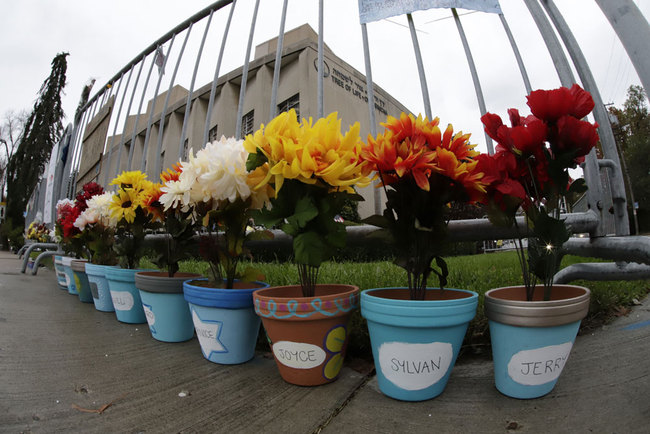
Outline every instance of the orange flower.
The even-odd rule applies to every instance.
[[[165,170],[160,174],[161,183],[164,184],[169,181],[178,181],[179,177],[182,172],[182,166],[180,162],[178,162],[174,164],[173,163],[172,167]]]

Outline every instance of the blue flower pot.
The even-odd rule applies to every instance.
[[[139,291],[135,285],[135,274],[140,271],[147,271],[139,269],[131,269],[113,268],[109,267],[104,270],[106,279],[107,279],[111,296],[117,319],[121,322],[135,324],[147,323]]]
[[[201,276],[197,274],[187,273],[176,273],[172,278],[165,272],[152,272],[138,272],[135,277],[135,283],[140,292],[142,303],[151,334],[154,339],[165,342],[182,342],[193,338],[194,332],[194,327],[188,304],[183,295],[183,281]]]
[[[590,292],[587,288],[570,285],[554,285],[551,300],[542,301],[543,286],[536,287],[533,301],[525,301],[525,287],[510,287],[493,289],[485,293],[485,311],[488,318],[492,345],[495,385],[498,390],[506,396],[522,399],[529,399],[544,396],[553,390],[568,359],[582,319],[588,313]]]
[[[89,283],[88,278],[85,272],[85,268],[86,260],[74,260],[71,264],[71,270],[72,268],[75,284],[80,301],[86,303],[93,303],[93,299]]]
[[[367,320],[379,388],[386,396],[405,401],[421,401],[433,398],[441,394],[446,385],[459,352],[469,323],[475,316],[478,303],[478,294],[471,291],[452,289],[427,289],[426,299],[421,301],[410,300],[408,288],[382,288],[364,291],[361,295],[361,313]]]
[[[189,304],[191,315],[203,355],[209,361],[221,364],[238,364],[246,362],[254,357],[256,343],[261,321],[260,317],[255,313],[252,294],[255,290],[268,287],[268,284],[261,282],[235,282],[235,289],[225,289],[196,285],[200,282],[207,282],[207,278],[184,281],[183,286],[184,296]]]
[[[66,284],[69,294],[77,296],[78,294],[74,277],[74,274],[71,268],[71,262],[76,258],[68,257],[63,256],[62,259],[62,263],[65,274]]]
[[[65,271],[62,260],[63,256],[55,255],[54,260],[54,265],[56,273],[57,281],[59,288],[63,290],[68,290],[66,276]]]
[[[105,268],[116,268],[112,266],[100,265],[88,263],[86,265],[86,275],[87,275],[94,304],[96,309],[103,312],[114,312],[115,310],[108,285],[108,282],[105,276]]]

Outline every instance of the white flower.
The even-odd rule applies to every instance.
[[[209,143],[196,157],[208,160],[207,170],[197,173],[198,190],[207,196],[218,201],[227,200],[234,203],[238,198],[245,200],[251,195],[251,191],[246,182],[247,178],[246,161],[248,153],[243,147],[243,140],[223,137],[217,142]]]
[[[166,211],[170,208],[177,208],[180,206],[181,212],[187,212],[190,208],[191,203],[190,200],[190,191],[193,181],[189,176],[184,177],[180,176],[178,181],[167,181],[161,189],[163,193],[160,197],[159,201],[164,207],[164,211]]]
[[[92,196],[87,202],[88,209],[93,210],[97,214],[97,218],[105,225],[110,225],[112,222],[111,213],[110,209],[114,194],[110,192],[106,192],[99,195]]]
[[[76,227],[82,231],[84,230],[87,224],[93,224],[98,222],[99,216],[97,212],[91,209],[87,209],[81,213],[77,218],[73,224]]]

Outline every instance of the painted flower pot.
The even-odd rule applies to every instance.
[[[152,271],[146,271],[135,274],[135,285],[139,289],[143,307],[152,337],[157,340],[165,342],[182,342],[193,338],[194,332],[194,327],[188,304],[183,295],[183,281],[201,276],[193,273],[177,273],[171,278],[166,272]]]
[[[254,357],[255,350],[261,319],[255,312],[253,305],[253,292],[258,289],[268,287],[268,284],[261,282],[243,282],[235,281],[233,289],[218,288],[206,286],[207,278],[183,282],[184,299],[188,302],[195,329],[201,348],[204,357],[211,362],[222,364],[238,364],[246,362]]]
[[[71,263],[71,268],[73,273],[75,284],[80,301],[86,303],[92,303],[93,299],[87,275],[86,276],[85,268],[86,260],[73,260]]]
[[[304,386],[315,386],[331,382],[337,379],[342,367],[348,340],[349,320],[351,312],[359,306],[359,288],[351,285],[323,285],[316,285],[315,297],[303,297],[301,287],[297,285],[292,286],[270,287],[253,292],[255,311],[260,316],[269,339],[278,370],[285,381],[292,384]]]
[[[73,272],[71,268],[71,262],[76,258],[63,256],[62,259],[62,263],[65,275],[66,280],[66,284],[69,294],[74,295],[78,295],[75,281]]]
[[[99,265],[95,264],[87,263],[85,267],[95,308],[99,311],[106,312],[113,312],[115,311],[107,281],[105,275],[105,267],[114,268],[114,266]]]
[[[62,259],[64,257],[56,254],[54,257],[54,264],[57,280],[58,285],[60,289],[68,291],[67,281]]]
[[[478,294],[472,291],[453,289],[427,289],[425,300],[410,300],[408,288],[380,288],[364,291],[361,295],[361,314],[367,321],[379,387],[382,393],[393,398],[406,401],[421,401],[433,398],[441,394],[445,388],[463,341],[469,323],[475,316],[478,303]]]
[[[522,399],[536,398],[548,394],[554,387],[567,361],[581,322],[588,312],[589,307],[590,291],[586,288],[570,285],[554,285],[551,300],[543,301],[543,286],[538,286],[535,290],[533,301],[526,301],[525,287],[521,286],[492,289],[485,294],[485,312],[489,321],[494,365],[495,384],[497,389],[506,396]]]
[[[115,310],[116,318],[121,322],[135,324],[141,324],[147,322],[141,299],[139,290],[135,287],[135,276],[137,272],[151,270],[133,269],[127,269],[107,267],[104,271],[108,283],[112,301]]]

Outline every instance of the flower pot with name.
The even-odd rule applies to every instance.
[[[63,256],[61,260],[65,275],[67,288],[70,295],[78,295],[76,284],[73,272],[71,265],[72,261],[76,259],[72,257]]]
[[[536,288],[533,300],[527,302],[525,286],[518,286],[493,289],[485,293],[485,312],[489,322],[494,363],[495,385],[500,392],[511,397],[523,399],[536,398],[547,394],[554,388],[567,361],[582,319],[586,316],[589,308],[590,292],[587,288],[570,285],[554,285],[552,299],[547,301],[543,300],[543,285]]]
[[[303,297],[301,285],[272,287],[255,291],[253,295],[256,313],[260,316],[269,339],[277,367],[283,379],[289,383],[304,386],[316,386],[334,381],[338,376],[342,367],[348,340],[349,320],[351,312],[359,306],[359,288],[351,285],[316,284],[314,297]]]
[[[93,299],[87,275],[86,276],[85,268],[86,260],[73,260],[71,263],[71,268],[73,272],[75,283],[80,301],[86,303],[92,303]]]
[[[182,342],[191,339],[194,334],[194,328],[188,304],[183,295],[183,281],[196,278],[201,276],[193,273],[175,273],[173,277],[169,277],[167,272],[151,271],[139,272],[135,275],[135,285],[139,290],[143,308],[153,339],[165,342]]]
[[[262,282],[243,282],[235,281],[232,289],[212,287],[208,286],[208,279],[197,279],[184,282],[183,287],[185,300],[189,303],[190,311],[196,332],[204,357],[211,362],[222,364],[238,364],[246,362],[254,357],[256,344],[261,321],[253,307],[253,291],[269,286]]]
[[[135,274],[141,271],[152,271],[154,270],[127,269],[107,267],[104,271],[108,284],[117,320],[121,322],[135,324],[141,324],[147,322],[141,299],[139,290],[135,287]]]
[[[54,264],[56,273],[57,281],[59,288],[63,290],[68,290],[65,270],[63,264],[62,259],[63,257],[59,255],[55,255],[54,260]]]
[[[385,288],[365,290],[361,295],[361,313],[367,320],[379,388],[386,395],[396,399],[408,401],[420,401],[434,398],[443,392],[448,380],[462,344],[469,322],[474,318],[478,303],[478,295],[471,291],[451,289],[427,289],[424,300],[410,300],[408,288]]]
[[[107,280],[105,276],[105,268],[116,268],[113,266],[92,264],[90,263],[86,263],[86,271],[95,307],[98,311],[107,312],[115,312]]]
[[[512,127],[506,126],[497,114],[487,113],[481,118],[487,134],[499,143],[494,155],[482,155],[478,165],[487,182],[488,216],[493,223],[514,227],[519,236],[515,244],[524,286],[494,289],[486,293],[485,310],[490,322],[496,388],[507,396],[526,399],[542,396],[552,390],[565,364],[582,319],[588,312],[590,292],[586,288],[554,284],[554,278],[567,251],[564,246],[571,236],[571,229],[560,212],[568,197],[586,192],[585,179],[572,180],[569,170],[577,167],[593,149],[598,141],[597,125],[583,120],[593,109],[595,104],[590,94],[575,84],[570,88],[563,87],[551,90],[534,90],[526,99],[532,114],[523,118],[515,108],[508,111]],[[516,217],[519,209],[524,211],[525,219]]]

